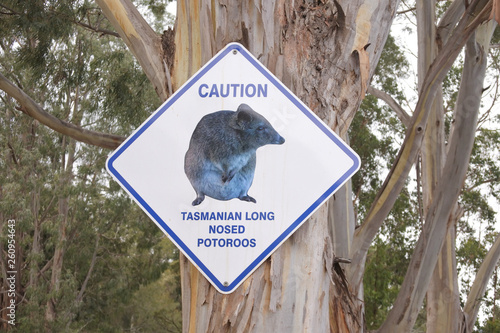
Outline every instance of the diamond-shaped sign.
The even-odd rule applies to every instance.
[[[107,168],[116,180],[218,290],[223,293],[230,293],[236,288],[325,201],[357,171],[360,164],[358,156],[310,110],[252,55],[240,44],[232,43],[220,52],[179,89],[116,150],[108,157]]]

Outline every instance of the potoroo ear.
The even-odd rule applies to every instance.
[[[252,116],[251,112],[253,111],[249,106],[245,104],[241,104],[232,118],[230,124],[231,127],[236,129],[239,130],[245,130],[249,127],[248,126],[252,121]]]

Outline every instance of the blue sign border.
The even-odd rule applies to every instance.
[[[164,230],[183,252],[205,275],[222,293],[230,293],[279,246],[283,242],[325,201],[360,168],[360,158],[320,120],[294,95],[271,73],[240,44],[236,43],[231,43],[211,60],[190,79],[173,95],[130,137],[116,150],[109,157],[106,164],[108,170]],[[229,53],[234,50],[238,51],[278,89],[326,135],[352,159],[354,165],[324,193],[301,215],[231,283],[225,287],[214,275],[168,226],[148,204],[132,187],[113,166],[114,161],[173,104],[214,66]]]

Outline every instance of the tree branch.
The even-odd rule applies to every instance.
[[[425,224],[414,251],[404,280],[393,307],[384,323],[378,331],[382,332],[403,332],[411,330],[415,322],[421,306],[446,235],[448,227],[447,223],[459,196],[465,179],[473,146],[482,92],[482,85],[485,76],[487,56],[482,42],[492,35],[493,29],[486,24],[476,36],[471,36],[467,42],[466,53],[461,83],[457,99],[455,114],[456,121],[450,135],[448,155],[442,172],[433,194],[433,200],[426,214]],[[475,41],[481,39],[481,44]],[[473,22],[479,21],[474,18]]]
[[[97,28],[99,27],[94,27],[89,24],[77,21],[73,21],[74,23],[92,31],[97,32],[102,34],[114,36],[119,38],[120,36],[119,34],[113,31],[105,29]]]
[[[468,39],[482,21],[475,20],[477,13],[490,3],[486,0],[474,0],[470,5],[445,45],[438,54],[429,69],[423,82],[416,108],[411,120],[411,125],[407,130],[405,139],[396,159],[385,181],[375,199],[361,227],[357,229],[354,236],[353,251],[353,269],[350,278],[355,290],[362,280],[366,255],[371,243],[383,222],[389,213],[404,185],[408,175],[415,161],[423,140],[428,118],[439,86]]]
[[[488,282],[492,275],[496,266],[500,259],[500,233],[499,233],[493,245],[488,252],[479,269],[468,296],[464,309],[467,319],[467,332],[472,332],[475,321],[481,304],[481,300],[484,295]]]
[[[402,14],[404,14],[408,12],[412,12],[416,10],[416,7],[413,7],[409,8],[405,10],[399,11],[396,13],[397,15]]]
[[[100,237],[101,236],[97,235],[94,252],[91,261],[90,266],[85,279],[79,292],[76,298],[76,302],[78,303],[82,301],[85,290],[89,280],[92,274],[93,269],[95,265],[97,257],[97,253],[99,246],[99,241]]]
[[[486,184],[500,181],[500,178],[496,177],[497,178],[491,178],[477,183],[470,187],[463,190],[463,192],[470,192],[474,189],[482,185]]]
[[[168,82],[163,63],[163,53],[161,39],[148,24],[130,0],[95,0],[106,17],[111,23],[127,46],[138,61],[149,80],[153,85],[159,97],[164,101],[168,98],[169,94],[168,89]]]
[[[398,117],[406,127],[409,127],[411,123],[411,117],[399,104],[394,98],[388,94],[372,86],[368,86],[367,92],[377,98],[383,101],[396,113]]]
[[[465,2],[462,0],[455,0],[448,8],[441,18],[437,27],[437,38],[439,46],[441,46],[445,44],[452,33],[453,29],[459,21],[463,14],[465,10]]]
[[[20,15],[20,13],[8,7],[3,4],[0,4],[0,8],[8,9],[9,13],[3,12],[1,12],[1,14],[8,15]]]
[[[115,149],[123,142],[125,138],[121,136],[113,135],[84,129],[73,124],[59,119],[47,112],[22,90],[15,85],[0,73],[0,89],[4,91],[9,95],[18,101],[21,106],[23,112],[57,132],[71,137],[78,141],[109,149]]]

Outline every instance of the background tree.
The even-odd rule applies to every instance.
[[[498,8],[498,1],[484,0],[441,2],[418,1],[403,13],[415,12],[418,36],[418,98],[403,109],[404,95],[392,81],[395,71],[405,71],[404,58],[384,68],[384,59],[399,57],[399,50],[388,35],[399,1],[248,1],[236,4],[219,1],[178,1],[175,30],[157,34],[129,0],[96,0],[99,8],[86,1],[39,2],[35,9],[17,1],[3,2],[2,74],[0,83],[7,112],[4,121],[7,173],[1,195],[10,198],[5,215],[20,220],[19,239],[29,239],[18,251],[35,255],[18,263],[29,262],[30,281],[40,281],[44,295],[20,289],[30,305],[42,305],[41,310],[29,312],[48,329],[86,327],[91,331],[101,319],[111,328],[154,329],[146,314],[139,314],[126,305],[140,304],[140,291],[149,294],[149,287],[175,278],[175,274],[161,275],[167,267],[175,268],[172,249],[164,248],[158,234],[142,223],[119,190],[102,173],[105,152],[73,140],[112,149],[158,105],[228,42],[240,41],[346,141],[351,123],[355,124],[349,134],[366,164],[358,177],[341,189],[231,295],[220,295],[182,255],[179,264],[182,283],[183,331],[228,331],[282,331],[353,332],[365,330],[365,324],[384,332],[404,332],[425,325],[427,331],[472,331],[484,292],[500,255],[500,239],[491,226],[494,219],[484,187],[497,194],[498,182],[495,149],[486,145],[496,130],[484,130],[488,113],[479,114],[491,37],[496,25],[489,18]],[[47,147],[26,160],[25,170],[18,166],[20,153],[40,149],[45,142],[32,126],[18,132],[12,130],[23,122],[46,125],[69,138],[36,125],[36,130],[45,133],[55,152]],[[135,259],[156,260],[149,269],[134,270],[142,261],[130,266],[132,281],[123,281],[113,268],[133,263]],[[89,286],[99,254],[120,252],[96,274],[102,281]],[[485,216],[486,234],[475,235],[464,216]],[[22,189],[43,173],[33,168],[33,163],[45,167],[43,175],[53,180],[49,187],[43,183]],[[171,323],[174,330],[180,326],[171,318],[161,317],[156,307],[147,307],[159,325]],[[72,301],[71,289],[79,302],[93,300],[104,310],[94,313]],[[459,294],[458,267],[471,268],[470,281],[462,280],[464,295]],[[484,327],[494,328],[497,292],[493,287],[491,318]],[[16,201],[15,195],[46,193],[45,199]],[[70,243],[81,228],[86,229],[86,245]],[[138,5],[160,15],[163,7],[153,2]],[[89,290],[106,290],[109,300],[90,297]],[[172,298],[172,308],[179,309],[174,289],[162,296]],[[384,275],[380,267],[395,267],[396,276]],[[87,262],[88,267],[67,264],[76,259]],[[454,63],[465,47],[463,66]],[[83,228],[81,221],[94,221],[94,227]],[[25,133],[23,140],[11,139],[17,133]],[[71,254],[72,250],[87,254],[86,258]],[[66,62],[57,57],[60,52],[68,55]],[[379,103],[374,97],[384,100],[392,110]],[[25,142],[25,146],[14,149],[13,143]],[[384,182],[378,171],[387,168]],[[138,62],[133,63],[122,42]],[[455,252],[465,259],[455,263]],[[19,185],[17,172],[26,177]],[[371,94],[359,108],[367,90]],[[421,312],[426,294],[427,311]],[[487,173],[476,172],[486,165]],[[398,254],[382,259],[384,253]],[[415,170],[415,181],[408,177]],[[154,90],[159,100],[150,96]]]
[[[20,332],[89,330],[94,331],[121,331],[145,325],[168,328],[178,332],[180,325],[180,294],[174,287],[161,289],[162,308],[150,309],[143,305],[155,298],[143,291],[146,284],[178,280],[178,274],[172,269],[178,266],[178,253],[143,213],[126,198],[116,184],[110,183],[103,167],[108,151],[89,145],[82,145],[74,139],[53,131],[27,115],[28,111],[7,94],[1,94],[0,142],[2,155],[0,162],[0,228],[2,291],[0,295],[1,329],[18,328]],[[99,9],[92,2],[46,2],[2,1],[1,8],[0,71],[26,94],[37,97],[37,102],[52,112],[51,116],[80,128],[125,134],[140,124],[141,119],[156,108],[160,101],[144,75],[114,32],[97,28],[96,23],[104,19]],[[16,219],[17,306],[15,327],[8,324],[5,309],[10,299],[4,291],[6,286],[6,219]],[[165,320],[159,312],[167,308],[174,315]]]

